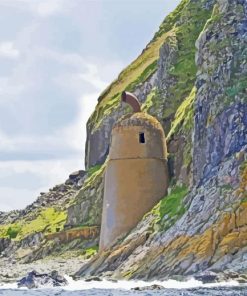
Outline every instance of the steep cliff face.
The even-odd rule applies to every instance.
[[[183,0],[176,10],[167,17],[161,25],[158,31],[139,57],[129,66],[121,72],[117,80],[112,83],[100,96],[96,107],[87,124],[87,136],[85,156],[85,163],[87,168],[100,167],[104,163],[109,151],[110,136],[113,125],[122,115],[130,110],[120,105],[121,92],[125,90],[132,91],[138,98],[142,104],[142,110],[147,112],[159,119],[168,135],[169,161],[170,175],[174,183],[178,182],[188,186],[191,180],[192,146],[191,142],[193,122],[193,105],[195,94],[195,89],[194,85],[196,77],[195,51],[196,52],[195,42],[210,16],[212,12],[214,1],[209,0],[193,1]],[[92,185],[86,188],[82,188],[68,214],[68,224],[75,226],[85,222],[83,213],[87,213],[87,204],[90,200],[91,209],[98,209],[97,224],[100,223],[100,219],[103,196],[103,177],[94,179],[97,185]]]
[[[206,270],[222,271],[224,269],[247,271],[247,211],[246,195],[247,151],[247,58],[246,52],[247,32],[247,2],[242,0],[218,0],[214,3],[210,1],[187,1],[181,13],[196,5],[211,12],[196,41],[196,52],[190,51],[177,70],[178,77],[191,75],[184,73],[183,62],[187,67],[191,56],[195,54],[195,79],[191,78],[187,91],[181,96],[177,107],[172,107],[171,116],[171,128],[168,127],[169,151],[172,155],[172,165],[175,178],[171,184],[177,184],[172,190],[151,212],[147,214],[135,229],[110,250],[96,256],[90,264],[83,267],[78,274],[112,274],[117,277],[154,279],[176,274],[192,274]],[[161,48],[160,53],[157,83],[152,98],[148,97],[145,104],[150,104],[150,108],[161,121],[168,118],[161,113],[161,106],[173,106],[169,100],[175,100],[168,91],[168,97],[157,98],[158,93],[167,93],[166,81],[170,79],[167,71],[173,60],[177,61],[181,48],[175,41],[176,33],[172,38],[173,50],[165,42]],[[179,94],[181,81],[173,78]],[[190,188],[185,190],[179,184],[190,184]],[[192,19],[194,10],[188,10]],[[168,87],[172,85],[171,80]]]
[[[200,184],[200,182],[204,182],[217,173],[220,163],[231,157],[236,153],[243,149],[246,144],[246,128],[247,112],[246,95],[247,79],[246,50],[246,34],[247,30],[246,17],[246,9],[247,5],[246,1],[219,1],[215,7],[211,18],[208,22],[197,43],[198,50],[197,59],[198,70],[196,83],[197,93],[195,108],[195,123],[193,153],[193,176],[195,184]],[[232,172],[235,176],[237,172]]]
[[[196,69],[195,64],[195,42],[209,17],[213,6],[213,1],[193,1],[183,0],[176,10],[167,17],[161,25],[158,31],[139,57],[119,75],[118,79],[112,83],[104,93],[100,96],[98,104],[95,110],[89,119],[87,127],[88,134],[86,146],[86,155],[85,159],[86,167],[90,167],[104,162],[109,150],[110,135],[114,122],[126,112],[120,104],[120,95],[123,90],[132,91],[139,99],[143,105],[143,110],[148,111],[151,115],[155,115],[163,125],[164,129],[168,133],[177,108],[191,91],[195,80]]]

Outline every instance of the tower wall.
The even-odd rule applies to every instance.
[[[167,167],[165,159],[157,159],[147,158],[145,159],[129,159],[109,160],[106,170],[105,179],[104,199],[100,241],[100,250],[103,250],[111,246],[118,237],[132,229],[141,220],[145,213],[152,209],[154,205],[158,203],[159,200],[165,196],[167,188]]]
[[[131,230],[154,205],[162,198],[166,195],[168,185],[167,156],[165,136],[162,127],[156,119],[148,115],[135,113],[130,119],[122,121],[113,128],[108,164],[106,168],[104,192],[104,197],[100,241],[100,250],[106,249],[112,245],[118,237]],[[142,134],[142,139],[144,143],[140,142],[140,134]]]
[[[142,158],[167,158],[166,143],[164,134],[163,130],[151,127],[139,126],[122,126],[113,128],[112,135],[109,156],[110,159],[119,159]],[[139,137],[142,132],[144,136],[145,143],[139,143]]]

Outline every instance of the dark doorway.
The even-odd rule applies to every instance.
[[[139,143],[145,143],[145,137],[144,133],[139,133]]]

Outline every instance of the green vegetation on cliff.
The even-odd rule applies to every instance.
[[[173,60],[166,66],[171,66],[167,71],[166,80],[164,83],[165,93],[163,88],[159,89],[155,89],[155,94],[152,94],[152,102],[148,96],[149,104],[145,103],[145,111],[151,110],[154,115],[158,113],[163,109],[162,119],[173,118],[174,115],[179,106],[183,101],[190,94],[193,89],[196,77],[196,71],[195,56],[196,50],[195,43],[212,12],[212,9],[207,9],[203,6],[204,0],[194,2],[185,0],[178,7],[173,13],[168,16],[160,27],[160,32],[170,32],[169,36],[164,43],[168,45],[169,50],[175,52],[173,55]]]
[[[82,191],[86,188],[90,186],[93,187],[93,185],[97,180],[97,178],[101,177],[104,172],[106,165],[107,160],[103,165],[96,165],[90,168],[89,168],[87,177],[84,183],[84,185],[82,189],[80,190]]]
[[[171,93],[176,101],[177,98],[180,102],[192,89],[195,79],[196,68],[194,59],[195,55],[195,42],[212,11],[204,8],[202,4],[203,0],[195,2],[187,0],[183,0],[174,12],[167,16],[154,37],[139,57],[125,69],[121,72],[117,79],[103,92],[99,98],[99,102],[94,112],[89,120],[89,124],[96,128],[100,126],[102,120],[111,113],[113,109],[117,108],[119,104],[121,92],[124,90],[133,91],[136,86],[146,81],[157,69],[157,61],[159,57],[159,52],[160,48],[164,43],[169,42],[173,39],[175,33],[178,45],[178,52],[176,62],[170,70],[170,74],[176,79],[176,86],[171,87]]]
[[[186,167],[190,166],[190,165],[192,161],[192,132],[194,125],[194,104],[196,93],[196,89],[197,88],[193,87],[188,97],[185,98],[185,99],[178,108],[175,114],[174,119],[172,123],[171,128],[168,134],[167,139],[169,141],[173,138],[174,134],[176,136],[182,136],[186,139],[185,144],[181,153],[182,153],[183,157],[183,163]],[[170,157],[175,157],[174,155],[170,154]]]
[[[21,229],[19,225],[17,224],[15,225],[14,223],[12,226],[8,227],[6,234],[6,236],[7,236],[12,239],[15,239],[20,231]]]
[[[102,120],[112,112],[112,110],[118,107],[120,102],[120,98],[122,91],[126,90],[131,91],[139,84],[146,80],[156,71],[157,67],[157,61],[159,54],[159,49],[164,42],[165,38],[168,38],[169,32],[159,37],[154,41],[149,44],[143,52],[132,64],[122,71],[118,77],[101,95],[99,99],[99,102],[94,112],[90,118],[90,121],[96,129],[100,125]]]
[[[103,178],[106,164],[107,160],[103,165],[97,165],[90,168],[87,172],[86,179],[85,179],[81,189],[76,194],[68,209],[68,215],[66,223],[70,228],[74,228],[84,226],[99,226],[101,221],[102,208],[103,196]]]
[[[175,114],[175,116],[169,133],[167,137],[170,140],[171,136],[177,133],[182,129],[184,131],[188,130],[192,130],[193,126],[194,107],[194,103],[196,91],[196,87],[193,87],[191,92],[189,96],[187,97],[186,98],[178,108]]]
[[[47,208],[42,210],[35,215],[35,217],[31,218],[26,217],[22,219],[15,223],[3,225],[0,225],[0,237],[8,237],[13,239],[20,240],[32,234],[40,232],[48,233],[52,233],[62,229],[65,223],[67,215],[66,211],[60,211],[53,208]]]
[[[157,229],[162,230],[164,231],[171,227],[173,225],[174,225],[177,220],[185,213],[186,209],[184,205],[183,200],[186,195],[188,192],[188,188],[185,186],[174,186],[176,187],[172,188],[170,193],[166,196],[148,213],[144,216],[144,218],[150,214],[154,217],[153,224],[154,229],[159,228]]]
[[[173,155],[176,166],[184,166],[184,171],[190,172],[191,156],[191,141],[193,125],[193,114],[194,112],[193,103],[195,96],[195,91],[194,87],[197,69],[195,61],[196,51],[195,43],[208,20],[212,16],[213,2],[209,4],[207,0],[189,1],[191,0],[183,0],[174,11],[166,17],[154,37],[139,57],[125,69],[121,72],[117,79],[102,93],[95,109],[88,121],[88,142],[87,140],[88,156],[86,159],[93,159],[89,165],[103,162],[102,156],[107,154],[112,123],[127,110],[120,109],[117,114],[117,109],[120,105],[120,97],[123,90],[141,92],[140,98],[145,100],[142,105],[142,111],[147,112],[156,117],[162,124],[166,134],[169,134],[169,140],[173,136],[181,135],[187,142],[183,152],[178,155]],[[89,147],[95,139],[105,139],[106,141],[103,146],[96,151],[90,152]],[[149,80],[151,74],[155,74],[155,79]],[[180,113],[183,108],[185,109],[182,114],[178,114],[178,108]],[[185,123],[182,122],[185,117]]]
[[[175,65],[170,69],[170,73],[178,78],[178,85],[174,91],[179,90],[178,95],[183,89],[186,93],[194,86],[195,76],[197,69],[195,63],[195,54],[196,52],[195,43],[201,32],[207,20],[210,16],[212,12],[210,9],[205,9],[201,3],[206,2],[202,0],[200,1],[187,1],[188,3],[183,10],[181,18],[181,22],[176,27],[176,35],[178,42],[178,54]]]
[[[173,115],[182,101],[189,95],[193,88],[195,82],[197,69],[195,63],[195,54],[196,52],[195,43],[207,20],[211,14],[211,9],[205,9],[202,4],[205,1],[185,1],[187,2],[183,10],[180,18],[180,22],[176,24],[175,29],[178,50],[175,61],[169,70],[170,78],[173,82],[168,87],[168,95],[166,98],[169,102],[169,110],[164,110],[164,116],[165,118]]]

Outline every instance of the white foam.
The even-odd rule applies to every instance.
[[[17,289],[18,287],[17,288],[17,283],[9,283],[1,284],[0,282],[0,290],[3,289]]]
[[[70,276],[65,276],[68,282],[68,285],[61,287],[49,287],[49,288],[69,291],[73,291],[95,289],[106,289],[104,290],[112,289],[129,290],[136,287],[144,287],[154,285],[159,285],[169,289],[176,289],[181,290],[179,289],[198,288],[203,287],[207,288],[220,287],[239,286],[240,284],[236,281],[223,282],[219,283],[204,284],[200,281],[196,280],[192,278],[186,281],[167,280],[165,281],[154,281],[150,282],[129,280],[131,281],[124,280],[116,281],[117,282],[105,280],[99,281],[90,281],[88,282],[84,280],[80,280],[74,281]],[[0,283],[0,290],[5,289],[17,289],[17,283],[3,284]],[[39,289],[47,289],[48,287],[46,286]]]
[[[126,281],[122,280],[117,282],[104,280],[100,281],[94,281],[86,282],[85,280],[81,280],[75,281],[71,278],[67,276],[66,278],[69,284],[63,288],[66,290],[77,290],[100,289],[114,289],[129,290],[136,287],[142,287],[154,285],[160,285],[165,288],[174,289],[183,289],[203,287],[212,288],[210,287],[227,286],[239,286],[239,283],[235,281],[224,282],[220,283],[204,284],[200,281],[196,280],[192,277],[190,280],[184,281],[168,280],[164,281],[154,281],[150,282],[140,281],[133,281],[135,280]]]

